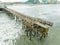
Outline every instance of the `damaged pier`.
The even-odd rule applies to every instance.
[[[1,8],[7,12],[7,14],[12,14],[15,17],[15,19],[17,21],[17,18],[22,20],[23,25],[22,28],[25,28],[25,31],[27,33],[27,36],[29,36],[30,41],[32,39],[32,36],[34,37],[34,36],[37,36],[37,34],[41,41],[42,38],[44,37],[45,38],[48,35],[49,27],[53,25],[53,23],[49,21],[45,21],[45,20],[39,18],[34,18],[34,17],[27,16],[19,12],[16,11],[8,8]],[[42,35],[40,36],[40,35]],[[39,34],[39,35],[38,34]]]

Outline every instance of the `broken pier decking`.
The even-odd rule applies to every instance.
[[[20,12],[17,12],[18,11],[12,10],[13,9],[5,8],[6,11],[12,14],[15,16],[15,19],[17,17],[23,20],[22,21],[24,21],[24,24],[31,29],[32,28],[32,31],[35,31],[38,32],[38,29],[42,33],[42,35],[44,35],[45,36],[46,33],[48,33],[48,28],[49,28],[47,25],[52,26],[53,23],[49,22],[49,21],[44,21],[44,20],[38,18],[33,18],[34,17],[26,16],[27,15],[21,14]],[[30,29],[30,39],[31,39],[31,34],[32,33]],[[34,30],[34,25],[36,27]],[[40,28],[37,28],[37,27],[40,27]],[[41,30],[41,27],[43,30]],[[35,24],[37,24],[35,25]],[[35,30],[36,29],[36,30]],[[46,31],[45,30],[46,30]],[[45,31],[45,32],[44,32]],[[42,37],[42,36],[41,37]]]

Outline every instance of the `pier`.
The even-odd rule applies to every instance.
[[[8,15],[12,14],[14,17],[17,23],[17,19],[21,19],[23,24],[22,28],[25,28],[25,32],[27,33],[27,36],[29,36],[29,39],[32,40],[32,36],[37,36],[38,35],[40,39],[40,40],[44,37],[45,38],[47,34],[48,36],[49,27],[50,27],[54,24],[52,22],[43,20],[43,19],[31,17],[30,16],[26,16],[26,15],[16,11],[17,10],[15,10],[8,8],[1,8],[6,12],[7,12]],[[37,34],[42,33],[39,35]],[[41,35],[41,36],[40,37],[40,35]]]
[[[59,36],[60,37],[59,33],[60,35],[60,29],[59,31],[60,27],[60,11],[59,13],[60,9],[60,5],[54,5],[56,4],[52,5],[48,4],[49,5],[44,4],[46,5],[11,5],[13,6],[9,5],[5,7],[7,8],[2,8],[4,9],[0,11],[0,45],[59,45],[60,43],[60,42],[59,38],[60,40]],[[25,16],[21,16],[21,17],[17,15],[21,15],[20,14]],[[26,18],[20,18],[22,17],[28,17]],[[42,34],[47,34],[45,36]],[[18,13],[15,13],[16,11]],[[11,10],[12,12],[10,12]],[[12,13],[13,11],[14,13]],[[30,19],[27,19],[28,18]]]

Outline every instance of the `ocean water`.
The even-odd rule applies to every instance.
[[[60,45],[60,4],[54,4],[54,5],[13,5],[13,6],[7,6],[7,8],[9,8],[18,12],[22,13],[23,14],[27,15],[27,16],[35,17],[35,18],[40,18],[44,20],[50,21],[53,22],[53,26],[49,28],[48,37],[44,39],[42,39],[41,41],[38,38],[32,38],[32,41],[29,40],[29,38],[24,33],[23,29],[22,29],[22,25],[21,22],[18,21],[19,23],[16,22],[14,19],[11,19],[11,17],[8,16],[6,13],[3,12],[1,12],[1,14],[0,14],[0,42],[1,42],[0,45]],[[19,24],[20,23],[20,24]]]
[[[9,16],[5,13],[7,12],[0,11],[0,45],[15,45],[16,44],[16,40],[18,36],[19,38],[19,34],[22,35],[22,30],[21,32],[22,25],[17,23],[16,23],[15,19],[11,18],[11,16]]]

